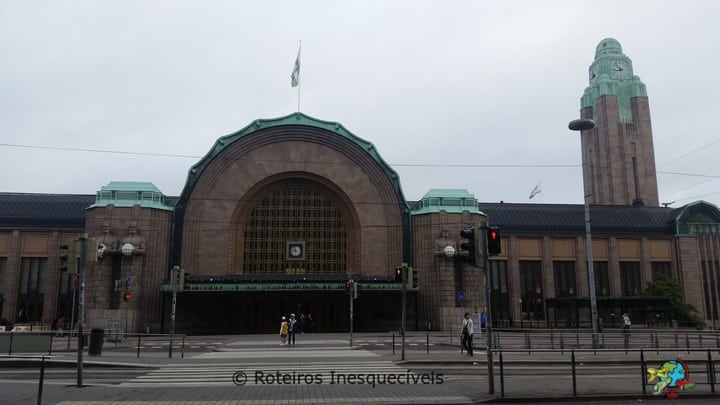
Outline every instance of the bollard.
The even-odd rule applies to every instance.
[[[528,333],[526,333],[525,336],[525,344],[527,351],[528,349],[528,354],[532,353],[531,352],[531,344],[530,337]]]
[[[137,351],[137,358],[141,357],[140,356],[141,337],[141,336],[142,335],[138,334]]]
[[[659,341],[657,333],[655,335],[655,340],[656,354],[660,355],[659,354]]]
[[[572,376],[573,396],[574,397],[578,396],[577,395],[576,376],[576,374],[575,353],[573,348],[571,355]]]
[[[627,356],[629,347],[630,335],[626,333],[622,336],[624,336],[624,345],[625,353]]]
[[[392,353],[395,354],[395,334],[393,330],[392,335]],[[462,352],[462,345],[461,347],[461,354]]]
[[[40,374],[38,392],[37,404],[40,405],[42,404],[43,386],[44,381],[45,363],[45,356],[42,356],[40,370]]]
[[[711,353],[709,350],[708,355],[709,361],[711,369],[711,374],[712,378],[711,389],[712,393],[715,393],[716,375],[715,364],[713,359],[712,358]]]
[[[714,377],[714,366],[711,354],[711,349],[707,348],[707,365],[708,385],[709,383],[711,389],[711,393],[715,394]]]
[[[576,332],[576,347],[579,348],[580,346],[580,339],[579,334],[580,333]]]
[[[591,342],[593,350],[594,355],[598,354],[597,353],[597,337],[595,333],[593,333],[592,336],[592,342]]]
[[[181,349],[181,358],[184,358],[185,348],[185,341],[186,337],[187,336],[183,335]]]
[[[499,352],[499,357],[500,377],[500,381],[501,397],[504,397],[505,394],[504,389],[504,371],[503,354],[501,349]]]
[[[646,373],[644,355],[643,349],[640,349],[640,354],[641,372],[641,376],[642,392],[644,396],[646,393],[647,376]]]
[[[426,353],[429,354],[429,331],[427,331],[426,334]]]
[[[550,335],[550,341],[551,349],[554,350],[554,335],[552,332]]]
[[[703,348],[702,338],[702,334],[698,334],[698,336],[699,348]]]
[[[690,353],[689,348],[690,350],[690,343],[688,334],[686,332],[685,336],[686,344],[686,349],[688,349],[688,354]]]

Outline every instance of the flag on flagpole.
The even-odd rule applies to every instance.
[[[299,84],[300,66],[300,53],[301,49],[299,46],[298,52],[294,66],[294,68],[291,75],[291,86],[296,88]]]
[[[531,192],[529,196],[529,199],[533,199],[537,194],[541,193],[540,186],[539,184],[534,187],[534,188]]]

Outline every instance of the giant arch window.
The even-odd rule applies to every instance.
[[[347,270],[347,229],[346,224],[340,212],[330,199],[318,190],[300,185],[287,185],[273,191],[262,199],[252,211],[245,230],[243,256],[243,268],[245,274],[306,274],[310,275],[331,274],[345,274]],[[297,245],[301,250],[293,250],[288,250]]]

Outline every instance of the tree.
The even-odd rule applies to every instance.
[[[677,321],[679,326],[693,327],[701,329],[705,326],[705,322],[701,317],[698,310],[690,304],[685,303],[680,283],[676,280],[660,274],[655,280],[648,282],[647,288],[639,295],[649,297],[662,297],[668,299],[668,305],[650,307],[652,311],[658,314],[662,314]]]

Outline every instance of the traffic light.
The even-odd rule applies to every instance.
[[[412,288],[415,289],[419,288],[418,275],[418,269],[410,268],[410,270],[412,274]]]
[[[463,238],[467,239],[467,242],[460,244],[460,249],[467,251],[467,255],[465,261],[472,265],[476,265],[476,251],[475,228],[468,228],[461,231],[460,236]]]
[[[357,298],[357,294],[358,284],[356,281],[352,280],[348,280],[345,284],[345,288],[347,293],[351,296],[352,300]]]
[[[403,268],[401,267],[396,267],[394,271],[394,280],[397,282],[402,282],[402,278]]]
[[[500,233],[499,228],[495,227],[487,228],[487,239],[488,255],[497,255],[501,254],[501,244]]]
[[[59,247],[62,250],[59,256],[59,270],[67,273],[76,275],[78,274],[77,261],[77,253],[75,241],[74,240],[67,243],[63,244]]]
[[[181,269],[179,273],[178,287],[178,291],[184,291],[185,279],[185,270],[183,269]]]

